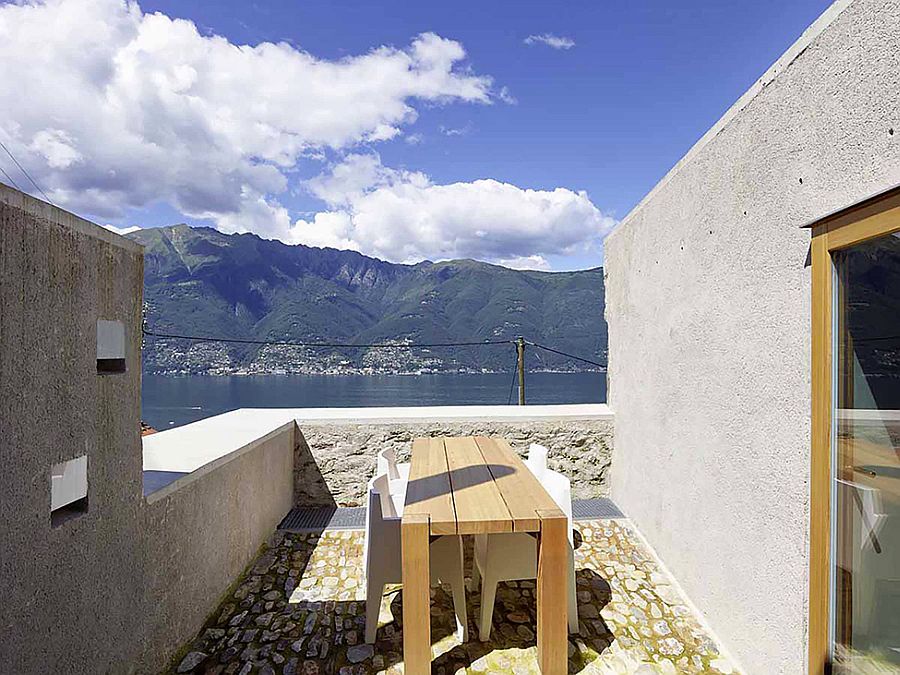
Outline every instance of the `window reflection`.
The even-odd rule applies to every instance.
[[[836,673],[900,672],[900,238],[890,234],[835,254],[837,307],[836,314],[837,393],[835,466],[834,557],[835,568],[834,657]]]

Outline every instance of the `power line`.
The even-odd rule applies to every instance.
[[[598,362],[571,354],[533,342],[527,342],[528,345],[553,353],[569,358],[602,368],[606,367],[605,365]]]
[[[0,171],[6,178],[12,186],[18,190],[21,190],[18,186],[8,173],[4,170],[2,166],[0,166]]]
[[[54,205],[52,201],[31,176],[12,154],[10,151],[2,141],[0,141],[0,145],[20,170],[40,193],[49,204]]]
[[[538,351],[534,351],[534,355],[537,360],[539,364],[539,367],[543,368],[546,365],[541,355]]]
[[[393,349],[416,348],[433,348],[494,345],[507,345],[513,343],[513,340],[430,343],[397,344],[393,343],[369,343],[365,344],[349,343],[303,342],[264,340],[201,336],[161,333],[144,329],[143,334],[150,337],[191,340],[205,342],[220,342],[253,345],[283,346],[317,348],[372,348]]]
[[[515,344],[517,340],[498,340],[428,343],[409,343],[405,344],[387,343],[347,343],[325,342],[304,342],[269,340],[261,340],[177,334],[152,331],[145,327],[141,330],[145,337],[239,344],[249,345],[344,349],[411,349],[461,347],[491,346]],[[527,340],[525,344],[568,358],[601,368],[605,368],[604,364]],[[511,404],[518,371],[518,353],[510,385],[507,405]]]
[[[432,348],[488,346],[515,344],[516,340],[496,340],[430,343],[347,343],[325,342],[305,342],[270,340],[261,340],[207,336],[189,335],[157,332],[144,328],[142,332],[145,336],[158,338],[190,340],[204,342],[218,342],[251,345],[300,347],[311,348],[370,348],[393,349]],[[568,358],[583,362],[601,368],[605,368],[604,364],[543,345],[528,340],[525,344]]]

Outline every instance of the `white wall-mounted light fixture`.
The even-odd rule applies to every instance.
[[[98,319],[97,324],[97,373],[104,374],[124,373],[126,369],[125,350],[125,335],[124,326],[121,321]]]
[[[87,473],[88,459],[87,455],[82,456],[53,465],[50,472],[51,486],[51,523],[55,527],[72,517],[87,511],[87,502],[88,488]]]

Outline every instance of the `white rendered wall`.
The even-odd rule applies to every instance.
[[[807,636],[810,359],[808,232],[798,227],[808,221],[900,182],[900,5],[896,2],[858,0],[836,3],[646,197],[606,241],[606,310],[610,339],[609,402],[616,419],[611,481],[613,499],[634,521],[736,659],[748,673],[805,673]]]

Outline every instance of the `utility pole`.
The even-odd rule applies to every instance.
[[[525,354],[525,342],[523,337],[519,336],[516,341],[517,352],[518,372],[519,394],[519,405],[525,405],[525,364],[524,360]]]

